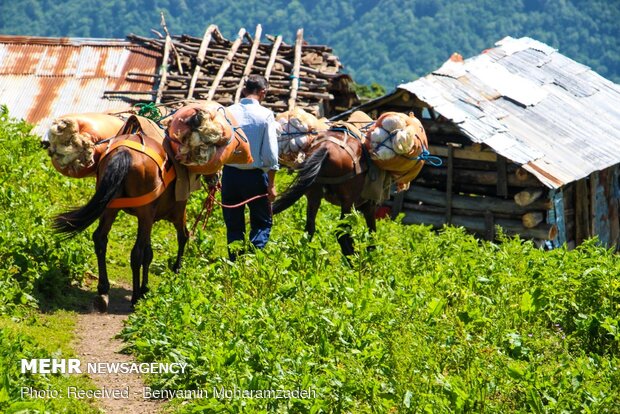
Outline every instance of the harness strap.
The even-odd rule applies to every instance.
[[[349,135],[345,130],[345,140],[340,140],[331,136],[324,136],[313,142],[312,147],[326,141],[336,144],[347,152],[350,156],[353,162],[354,170],[342,176],[336,177],[330,177],[318,176],[315,181],[316,183],[323,184],[340,184],[345,182],[366,171],[368,168],[362,168],[359,157],[355,154],[353,150],[347,143]],[[362,148],[363,150],[363,143]]]
[[[102,161],[111,151],[121,146],[129,147],[145,154],[155,161],[159,168],[163,173],[165,160],[154,150],[150,148],[143,144],[128,140],[123,140],[114,143],[108,147],[105,154],[101,158]]]
[[[110,144],[101,158],[100,162],[114,150],[122,146],[133,149],[146,155],[150,158],[157,164],[162,182],[153,190],[141,196],[116,198],[108,204],[107,208],[127,208],[140,207],[149,204],[157,199],[165,190],[168,186],[176,177],[176,171],[172,165],[167,171],[165,168],[165,160],[153,149],[146,146],[144,142],[140,143],[128,140],[123,140]]]
[[[151,203],[161,196],[171,182],[177,177],[174,169],[172,166],[166,173],[163,180],[160,185],[150,192],[141,196],[117,198],[113,200],[108,204],[107,208],[125,208],[140,207]]]

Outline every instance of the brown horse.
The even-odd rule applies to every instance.
[[[173,269],[176,273],[180,269],[182,256],[189,234],[186,225],[186,201],[176,201],[175,192],[175,170],[162,144],[162,140],[148,136],[141,131],[134,134],[120,135],[103,145],[110,145],[104,156],[100,159],[97,169],[97,188],[95,194],[84,206],[56,216],[54,226],[55,230],[70,237],[84,230],[99,218],[99,224],[92,237],[97,257],[99,274],[98,293],[94,303],[97,310],[103,312],[107,311],[109,286],[106,264],[106,252],[109,233],[120,209],[138,218],[138,232],[136,241],[131,252],[131,264],[133,283],[131,303],[135,304],[147,291],[149,266],[153,258],[153,251],[151,245],[151,231],[154,223],[159,220],[171,221],[177,232],[178,250]],[[140,284],[140,272],[142,279]]]
[[[362,212],[370,232],[376,231],[376,223],[375,218],[376,202],[362,198],[362,192],[370,165],[370,160],[362,135],[345,128],[334,128],[318,134],[314,141],[306,159],[298,168],[296,177],[289,187],[274,201],[273,210],[275,215],[291,206],[305,194],[307,198],[306,230],[311,237],[315,231],[315,222],[322,198],[333,204],[341,206],[341,219],[355,208]],[[346,256],[354,254],[353,240],[346,227],[339,233],[338,239],[342,252]]]

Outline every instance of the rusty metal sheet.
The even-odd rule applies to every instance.
[[[153,74],[157,71],[159,56],[155,53],[122,40],[107,39],[57,38],[46,38],[11,36],[0,36],[0,104],[7,104],[12,116],[25,119],[30,122],[38,125],[34,132],[40,132],[52,117],[72,112],[97,112],[130,109],[130,103],[104,97],[105,90],[120,90],[149,91],[153,89],[152,79],[137,81],[126,78],[131,71]],[[150,94],[134,96],[139,99],[150,100]]]

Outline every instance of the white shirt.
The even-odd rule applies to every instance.
[[[228,165],[241,169],[261,169],[265,171],[279,169],[278,158],[277,126],[273,112],[269,109],[262,106],[257,100],[249,98],[242,98],[239,103],[231,105],[227,108],[234,117],[248,139],[252,156],[254,160],[252,164],[230,164]]]

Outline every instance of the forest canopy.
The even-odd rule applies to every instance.
[[[293,43],[296,29],[303,27],[308,43],[329,44],[358,83],[376,82],[390,89],[402,82],[410,81],[439,67],[454,51],[471,58],[506,36],[519,37],[528,36],[548,44],[569,57],[591,67],[603,76],[620,84],[620,0],[508,0],[499,2],[495,0],[456,1],[446,0],[339,0],[275,0],[271,2],[252,0],[225,2],[218,0],[23,0],[19,2],[0,2],[0,33],[18,35],[124,38],[128,33],[151,35],[150,28],[159,29],[159,11],[164,11],[171,33],[201,36],[208,24],[217,24],[226,37],[233,37],[241,26],[252,32],[257,23],[263,24],[263,33],[282,34],[286,42]]]

